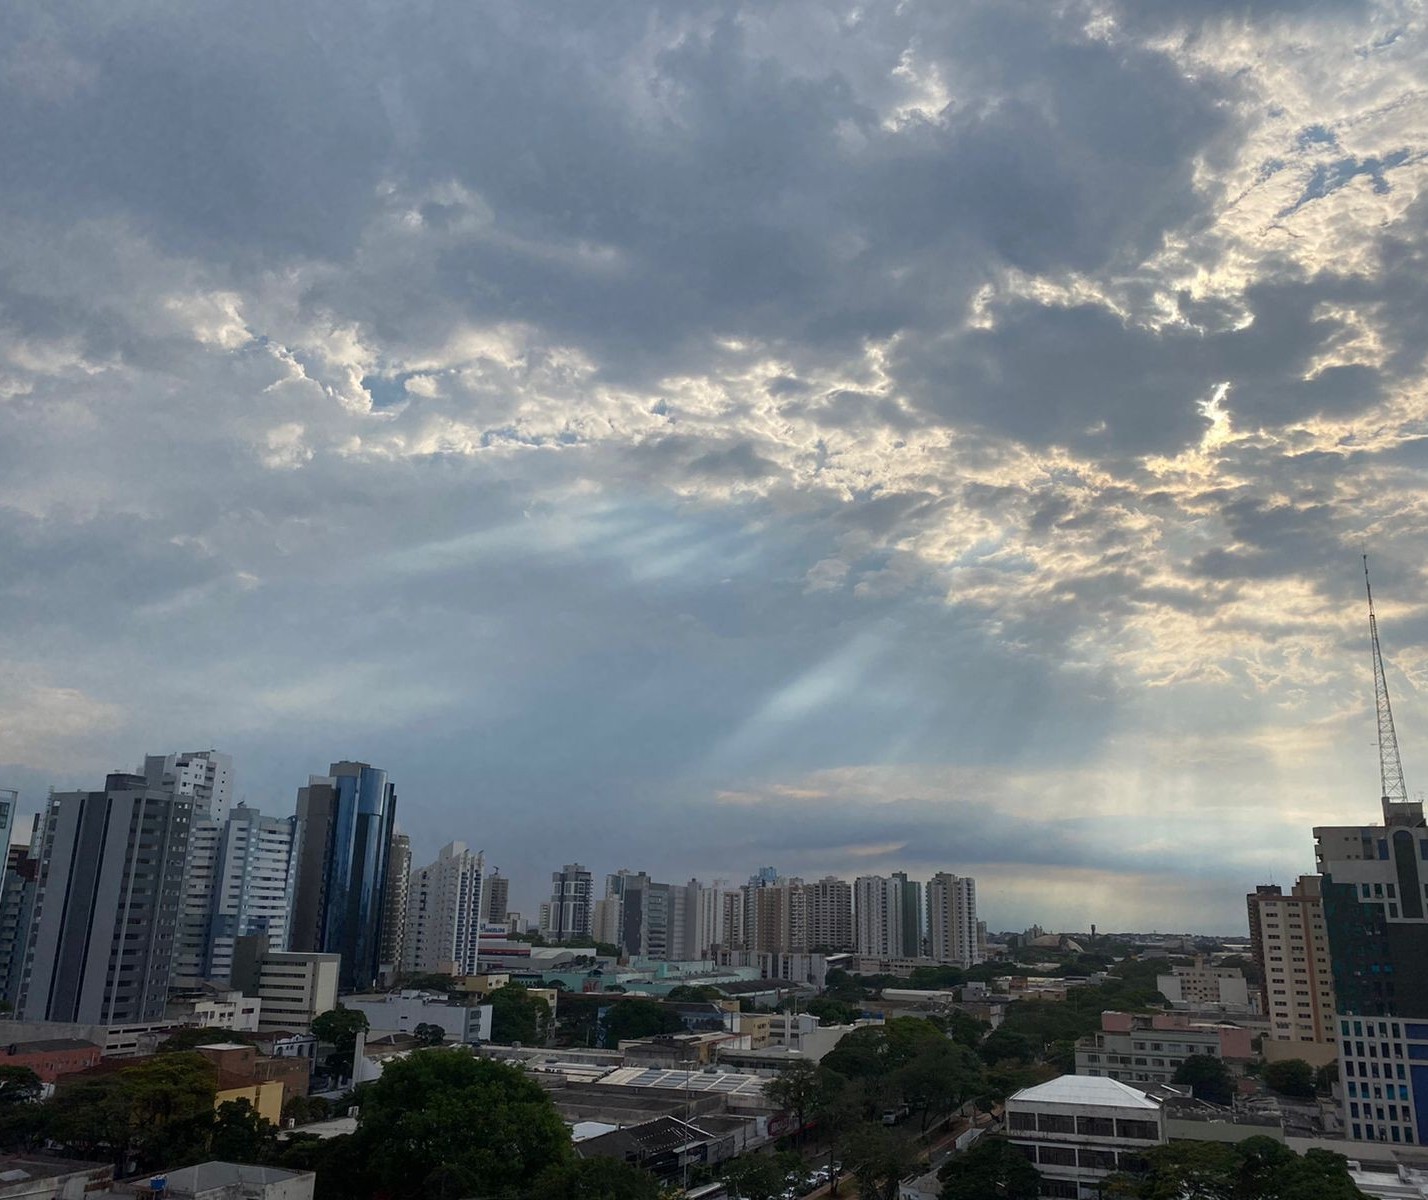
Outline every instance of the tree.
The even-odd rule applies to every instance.
[[[861,1200],[897,1200],[898,1184],[912,1169],[916,1162],[915,1152],[908,1138],[880,1124],[866,1124],[853,1131],[847,1140],[846,1160],[856,1179]]]
[[[549,1005],[542,999],[533,995],[521,984],[509,983],[489,993],[486,1001],[492,1006],[492,1041],[501,1044],[541,1045],[545,1042],[549,1023]]]
[[[49,1110],[38,1102],[43,1090],[42,1082],[36,1073],[28,1067],[4,1066],[0,1068],[0,1146],[8,1151],[32,1149],[44,1139]]]
[[[506,1192],[525,1193],[544,1170],[571,1158],[570,1135],[547,1092],[518,1069],[494,1061],[478,1059],[463,1049],[424,1049],[387,1064],[381,1077],[364,1092],[354,1150],[364,1163],[368,1192],[399,1200],[434,1197],[438,1200]]]
[[[681,984],[672,988],[665,998],[671,1002],[691,1003],[716,1001],[722,997],[722,993],[717,988],[710,985],[695,985]]]
[[[1311,1098],[1315,1095],[1316,1083],[1314,1068],[1306,1061],[1298,1059],[1289,1059],[1265,1064],[1262,1076],[1267,1086],[1273,1090],[1289,1096]]]
[[[960,1010],[954,1010],[945,1016],[945,1032],[950,1039],[975,1050],[990,1028],[987,1023]]]
[[[1229,1066],[1221,1059],[1211,1054],[1193,1054],[1185,1059],[1177,1069],[1172,1080],[1175,1084],[1187,1084],[1191,1086],[1194,1097],[1211,1103],[1227,1106],[1232,1103],[1234,1091],[1234,1078]]]
[[[722,1177],[732,1194],[742,1200],[777,1200],[785,1190],[788,1173],[792,1164],[788,1156],[750,1153],[736,1156],[722,1166]],[[799,1161],[795,1154],[793,1162]]]
[[[822,1026],[849,1024],[856,1020],[861,1012],[861,1005],[856,1006],[824,996],[818,996],[809,1001],[804,1009],[811,1015],[818,1017]]]
[[[606,1014],[604,1043],[607,1048],[616,1048],[621,1040],[643,1038],[665,1033],[683,1032],[686,1028],[678,1013],[668,1006],[644,997],[633,996],[614,1003]]]
[[[939,1178],[943,1184],[940,1200],[1035,1200],[1040,1191],[1040,1174],[1020,1149],[1002,1137],[983,1137],[964,1153],[953,1157],[940,1169]]]
[[[995,1065],[1004,1060],[1013,1060],[1030,1063],[1038,1058],[1037,1048],[1029,1037],[1001,1026],[987,1035],[978,1048],[978,1052],[987,1065]]]
[[[440,1025],[432,1023],[421,1022],[413,1030],[413,1035],[421,1046],[429,1047],[440,1046],[446,1042],[446,1030]]]
[[[364,1013],[346,1008],[339,1003],[337,1007],[314,1018],[310,1027],[321,1043],[333,1045],[334,1049],[326,1059],[327,1068],[340,1078],[351,1078],[354,1072],[356,1040],[359,1032],[364,1033],[369,1029],[369,1021]]]
[[[331,1106],[328,1100],[320,1096],[306,1096],[299,1094],[289,1098],[283,1106],[282,1114],[285,1119],[293,1121],[296,1126],[329,1119],[331,1112]]]
[[[255,1110],[246,1098],[222,1103],[215,1113],[208,1153],[215,1161],[260,1164],[268,1161],[276,1147],[276,1128]]]
[[[1310,1150],[1301,1158],[1283,1144],[1266,1137],[1254,1137],[1237,1144],[1194,1142],[1175,1142],[1146,1151],[1146,1169],[1136,1177],[1116,1176],[1107,1181],[1106,1194],[1148,1200],[1275,1200],[1367,1200],[1352,1182],[1344,1156],[1321,1150]]]
[[[39,1100],[43,1091],[43,1085],[38,1075],[29,1067],[0,1066],[0,1111],[22,1103],[32,1103]]]
[[[49,1106],[51,1138],[80,1157],[112,1160],[120,1171],[184,1165],[203,1159],[212,1127],[218,1069],[199,1054],[184,1052],[152,1056],[113,1074],[79,1078],[61,1085]]]
[[[890,1082],[897,1090],[903,1103],[920,1117],[921,1131],[925,1132],[931,1121],[954,1111],[980,1092],[985,1081],[982,1065],[976,1054],[965,1046],[944,1042],[938,1052],[924,1054],[906,1064],[893,1073]]]
[[[659,1184],[651,1174],[638,1167],[613,1158],[596,1157],[557,1163],[543,1171],[537,1179],[531,1195],[547,1200],[659,1200],[662,1193]]]
[[[797,1120],[796,1138],[801,1136],[808,1123],[809,1116],[817,1107],[821,1090],[824,1085],[824,1077],[813,1062],[805,1060],[796,1060],[784,1067],[778,1075],[768,1080],[764,1086],[764,1095],[781,1109],[792,1112]]]
[[[1339,1076],[1337,1060],[1333,1060],[1318,1069],[1315,1076],[1316,1088],[1319,1093],[1330,1093]]]

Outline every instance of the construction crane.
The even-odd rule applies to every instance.
[[[1423,823],[1422,806],[1409,801],[1392,712],[1369,576],[1367,553],[1363,560],[1368,607],[1374,671],[1383,811],[1385,823]]]

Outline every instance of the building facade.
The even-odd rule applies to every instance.
[[[570,863],[552,874],[552,895],[548,905],[542,908],[543,919],[541,932],[550,940],[563,941],[578,937],[590,937],[593,929],[594,900],[592,873],[579,863]]]
[[[394,970],[401,970],[406,959],[407,915],[412,869],[412,853],[409,835],[394,831],[391,842],[384,903],[382,943],[380,957],[384,969],[389,966]]]
[[[856,951],[859,955],[883,959],[900,958],[907,955],[904,940],[905,929],[903,908],[904,884],[900,879],[877,876],[861,876],[854,881]]]
[[[928,915],[927,923],[930,957],[937,963],[971,967],[982,960],[979,942],[975,880],[940,871],[928,881],[926,889]]]
[[[1113,1173],[1142,1171],[1146,1152],[1167,1141],[1165,1117],[1161,1101],[1145,1091],[1110,1079],[1067,1075],[1013,1094],[1006,1100],[1006,1136],[1034,1164],[1041,1177],[1040,1195],[1058,1200],[1100,1200],[1103,1182]]]
[[[827,876],[817,881],[805,885],[805,897],[808,949],[828,953],[848,952],[853,948],[853,889],[847,882],[832,876]]]
[[[498,868],[494,868],[483,881],[482,905],[481,919],[483,923],[496,924],[506,924],[509,908],[509,879],[501,875]]]
[[[1168,974],[1157,976],[1157,988],[1172,1006],[1195,1008],[1224,1008],[1246,1013],[1251,1009],[1250,987],[1243,973],[1236,967],[1217,967],[1206,962],[1203,956],[1197,956],[1191,966],[1174,966]]]
[[[1168,1085],[1180,1067],[1191,1056],[1210,1055],[1231,1064],[1243,1064],[1254,1058],[1251,1029],[1231,1023],[1193,1022],[1184,1014],[1164,1013],[1148,1017],[1112,1011],[1102,1013],[1102,1030],[1077,1041],[1075,1048],[1076,1074],[1102,1077],[1138,1086]]]
[[[1417,1145],[1428,1143],[1428,902],[1428,833],[1419,803],[1384,803],[1385,824],[1314,829],[1336,1014],[1334,1023],[1346,1128],[1351,1139]]]
[[[240,938],[235,947],[232,974],[233,986],[245,996],[259,999],[258,1028],[265,1031],[306,1031],[314,1017],[336,1008],[339,991],[340,956],[336,954],[271,950],[262,936]]]
[[[17,1008],[28,939],[33,920],[35,899],[38,885],[39,858],[30,845],[11,844],[8,850],[3,879],[0,883],[0,997],[13,1011]],[[0,793],[0,806],[5,797]]]
[[[112,774],[99,792],[52,793],[46,806],[40,838],[40,866],[17,1008],[23,1019],[112,1024],[153,1020],[163,1016],[170,978],[194,802],[140,776]]]
[[[290,945],[295,951],[341,955],[341,990],[354,991],[372,986],[381,973],[382,929],[397,798],[386,772],[361,762],[333,762],[327,776],[314,776],[299,790],[297,804],[297,868]]]
[[[1260,1009],[1270,1023],[1263,1050],[1269,1059],[1299,1058],[1321,1067],[1338,1056],[1334,1032],[1335,1001],[1331,961],[1319,876],[1302,876],[1286,896],[1277,885],[1262,885],[1247,897],[1252,954],[1261,979],[1259,990]]]
[[[481,901],[484,860],[480,853],[472,853],[463,842],[452,842],[442,848],[433,864],[413,872],[409,883],[402,968],[407,973],[475,974],[478,969]]]

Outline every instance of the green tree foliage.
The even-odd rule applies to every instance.
[[[802,1133],[812,1116],[818,1109],[823,1089],[829,1086],[830,1074],[809,1060],[792,1061],[776,1076],[768,1080],[764,1086],[765,1097],[780,1109],[794,1114],[798,1124],[798,1134]],[[838,1080],[837,1086],[842,1086],[842,1081]]]
[[[454,990],[455,978],[449,975],[435,972],[416,972],[399,976],[398,983],[401,989],[410,990],[421,990],[449,994]]]
[[[604,1043],[607,1048],[616,1048],[621,1040],[642,1038],[668,1033],[685,1032],[685,1026],[678,1013],[668,1006],[645,997],[634,996],[614,1002],[606,1014],[604,1024]]]
[[[36,1073],[28,1067],[4,1066],[0,1068],[0,1147],[7,1151],[27,1151],[34,1148],[44,1140],[48,1113],[47,1107],[38,1103],[43,1089],[42,1082]]]
[[[276,1148],[276,1130],[272,1123],[263,1118],[246,1099],[225,1102],[219,1106],[213,1120],[209,1149],[209,1156],[217,1161],[260,1164],[269,1161]]]
[[[1339,1077],[1337,1059],[1319,1068],[1315,1074],[1316,1090],[1321,1093],[1329,1093]]]
[[[909,975],[905,986],[915,989],[949,989],[959,987],[967,982],[967,974],[963,969],[948,965],[922,966],[913,968]]]
[[[1219,1105],[1230,1105],[1233,1099],[1235,1085],[1233,1074],[1227,1064],[1218,1057],[1207,1054],[1194,1054],[1185,1059],[1175,1072],[1172,1081],[1177,1084],[1185,1084],[1191,1086],[1195,1098]]]
[[[367,1017],[359,1011],[347,1009],[339,1003],[336,1008],[318,1016],[311,1022],[311,1032],[323,1043],[335,1047],[325,1060],[329,1070],[340,1077],[352,1078],[357,1035],[370,1029]]]
[[[1316,1090],[1316,1080],[1314,1068],[1304,1060],[1290,1059],[1265,1064],[1262,1075],[1267,1086],[1276,1091],[1289,1096],[1312,1098]]]
[[[659,1200],[662,1194],[660,1186],[653,1176],[636,1166],[609,1157],[598,1157],[587,1159],[575,1159],[552,1165],[539,1175],[530,1194],[543,1200]]]
[[[688,1003],[711,1002],[716,1001],[722,998],[722,994],[719,989],[711,985],[693,985],[683,984],[673,987],[665,998],[671,1002]]]
[[[909,1137],[879,1124],[865,1124],[854,1130],[847,1139],[845,1161],[857,1182],[861,1200],[897,1200],[899,1181],[912,1170],[916,1163],[916,1152]]]
[[[1027,1035],[1002,1027],[987,1035],[978,1048],[979,1056],[989,1065],[995,1065],[1005,1060],[1032,1062],[1038,1057],[1038,1048]]]
[[[296,1126],[329,1119],[331,1115],[331,1104],[326,1098],[319,1096],[306,1096],[298,1094],[289,1098],[283,1106],[282,1114],[285,1119],[292,1120]]]
[[[133,1166],[140,1170],[186,1165],[204,1157],[212,1126],[217,1079],[216,1066],[196,1053],[182,1052],[150,1057],[113,1074],[82,1077],[61,1086],[48,1107],[49,1137],[78,1157],[112,1161],[121,1172]]]
[[[784,1153],[772,1155],[760,1154],[743,1154],[727,1161],[722,1167],[722,1177],[731,1193],[743,1200],[777,1200],[785,1190],[790,1172],[802,1166],[799,1156]]]
[[[939,1179],[943,1184],[940,1200],[1034,1200],[1039,1195],[1040,1177],[1037,1170],[1020,1150],[1002,1137],[983,1137],[964,1153],[949,1159],[939,1172]]]
[[[893,1072],[888,1082],[903,1104],[919,1119],[921,1131],[925,1132],[931,1121],[952,1113],[978,1094],[984,1088],[984,1072],[978,1056],[967,1047],[944,1039],[940,1046],[919,1054]]]
[[[570,1135],[547,1093],[520,1070],[489,1060],[479,1060],[463,1049],[425,1049],[387,1065],[381,1077],[365,1091],[353,1151],[365,1165],[366,1193],[396,1200],[440,1200],[528,1190],[543,1171],[570,1159]]]
[[[856,1006],[824,996],[819,996],[809,1001],[805,1007],[805,1011],[819,1018],[820,1024],[825,1026],[834,1025],[849,1024],[858,1018],[862,1010],[860,1005]]]
[[[1281,1143],[1266,1137],[1254,1137],[1237,1144],[1194,1142],[1173,1142],[1146,1152],[1147,1170],[1137,1177],[1118,1176],[1107,1182],[1106,1194],[1143,1200],[1361,1200],[1368,1200],[1351,1181],[1344,1156],[1321,1150],[1309,1150],[1302,1158]]]
[[[973,1049],[977,1048],[991,1028],[987,1023],[964,1012],[955,1010],[944,1016],[944,1030],[949,1038],[958,1043]]]
[[[420,1045],[427,1047],[442,1046],[446,1040],[446,1033],[444,1027],[435,1023],[421,1022],[413,1030],[413,1035]]]
[[[489,993],[486,1001],[492,1006],[492,1041],[500,1044],[543,1045],[550,1025],[549,1006],[542,998],[532,995],[522,984],[509,983]]]

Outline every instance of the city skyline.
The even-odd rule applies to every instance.
[[[144,747],[219,745],[240,764],[236,798],[276,815],[308,773],[344,755],[384,764],[408,796],[402,823],[421,862],[454,836],[486,849],[529,909],[537,881],[569,856],[681,878],[771,861],[806,878],[955,869],[978,879],[992,919],[1011,928],[1059,912],[1068,924],[1239,927],[1246,890],[1298,877],[1317,825],[1373,814],[1377,772],[1357,554],[1372,552],[1410,791],[1428,785],[1428,529],[1420,517],[1428,409],[1423,256],[1428,245],[1428,29],[1401,4],[974,0],[959,5],[877,4],[529,6],[260,10],[230,23],[171,0],[122,7],[78,1],[17,12],[0,63],[0,155],[0,780],[34,813],[48,789],[92,789]]]

